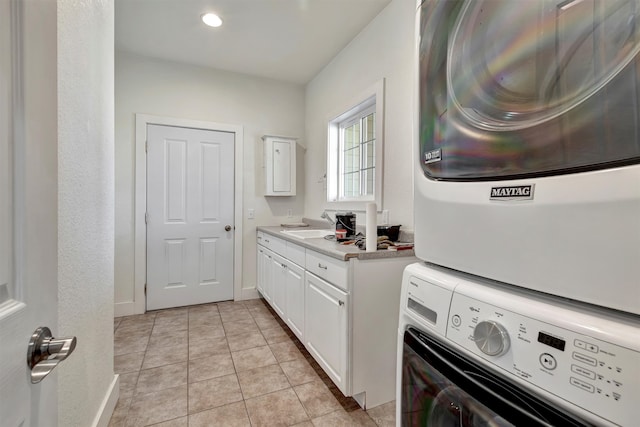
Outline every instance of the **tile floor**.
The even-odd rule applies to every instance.
[[[115,318],[114,369],[120,376],[120,397],[109,427],[155,426],[159,427],[250,426],[395,426],[395,402],[364,411],[350,398],[344,397],[281,320],[261,299],[241,302],[226,302],[150,312],[143,315]]]

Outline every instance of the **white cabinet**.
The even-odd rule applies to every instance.
[[[347,369],[347,320],[348,294],[307,271],[305,275],[305,336],[304,344],[307,349],[342,392],[342,393],[349,396]]]
[[[265,192],[265,196],[292,196],[296,195],[296,140],[292,138],[288,138],[273,136],[263,136],[264,146]]]
[[[376,406],[393,400],[395,396],[396,343],[401,281],[404,267],[417,260],[414,256],[405,256],[362,260],[356,257],[345,260],[334,258],[299,244],[259,231],[257,239],[258,245],[258,290],[286,323],[345,396],[352,396],[363,408]]]
[[[292,262],[287,261],[286,266],[286,280],[285,284],[286,288],[285,295],[286,293],[286,323],[302,343],[304,341],[304,329],[305,321],[304,317],[305,311],[305,270],[301,267]]]

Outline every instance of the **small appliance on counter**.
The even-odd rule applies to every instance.
[[[394,241],[392,242],[398,241],[400,229],[401,225],[377,225],[377,237],[383,236],[387,236],[389,240]]]
[[[350,239],[356,235],[356,215],[351,212],[344,213],[336,213],[336,237],[339,241],[345,239]]]

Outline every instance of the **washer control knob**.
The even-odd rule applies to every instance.
[[[479,322],[474,329],[474,334],[473,334],[475,343],[482,352],[490,356],[499,356],[505,353],[509,348],[510,343],[508,334],[504,327],[497,322],[489,320]]]

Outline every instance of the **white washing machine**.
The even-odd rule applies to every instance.
[[[397,426],[455,426],[623,426],[630,427],[640,425],[637,408],[640,396],[640,326],[637,316],[599,308],[508,286],[483,281],[474,277],[424,263],[407,266],[403,278],[398,336],[397,399]]]

